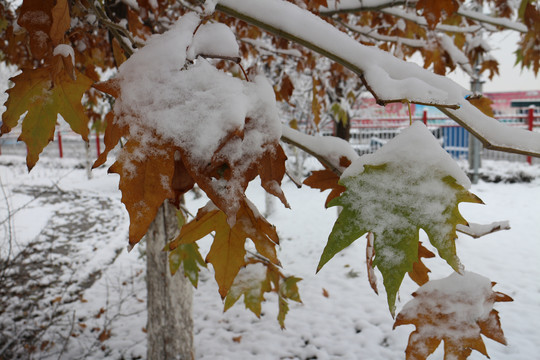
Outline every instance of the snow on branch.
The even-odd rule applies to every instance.
[[[427,26],[427,23],[424,18],[415,14],[407,12],[403,9],[395,8],[404,5],[414,5],[414,1],[394,0],[339,0],[341,1],[329,0],[327,8],[321,8],[319,14],[323,16],[330,16],[341,13],[352,13],[368,11],[381,11],[385,13],[412,21],[420,25]],[[462,5],[456,13],[462,16],[486,24],[502,27],[520,32],[527,32],[527,27],[523,24],[506,18],[494,17],[481,12],[467,9]],[[456,32],[466,32],[475,31],[474,28],[479,28],[479,26],[473,26],[465,27],[465,31],[462,27],[439,24],[436,30]]]
[[[457,13],[462,16],[471,19],[476,20],[480,22],[503,27],[510,30],[513,30],[524,33],[528,31],[527,26],[521,23],[516,22],[506,18],[494,17],[487,15],[477,11],[468,10],[461,7]]]
[[[345,158],[349,161],[348,163],[352,162],[359,157],[357,153],[353,149],[348,142],[342,139],[335,137],[312,136],[293,129],[286,125],[282,125],[282,140],[299,148],[318,159],[322,164],[338,175],[342,174],[346,167],[342,164],[342,159]]]
[[[405,101],[435,106],[448,116],[457,122],[481,140],[487,148],[540,157],[540,134],[506,126],[494,119],[485,115],[465,99],[470,96],[471,92],[445,77],[433,74],[417,65],[403,61],[377,48],[364,46],[317,16],[290,3],[280,0],[251,1],[235,0],[219,0],[216,9],[311,49],[346,67],[357,74],[361,78],[380,104]]]
[[[392,36],[381,34],[369,26],[359,26],[351,25],[341,20],[337,20],[338,23],[349,30],[372,40],[394,43],[400,45],[404,45],[413,48],[425,48],[429,46],[429,41],[422,39],[414,39],[397,36]],[[439,42],[441,47],[447,52],[454,63],[460,66],[462,70],[470,76],[474,75],[470,62],[466,55],[455,45],[450,37],[444,33],[436,33],[435,35]]]
[[[428,27],[428,24],[425,18],[416,14],[411,12],[407,12],[406,10],[397,8],[389,8],[380,11],[383,13],[410,21],[424,27]],[[475,33],[483,27],[479,25],[459,26],[438,23],[434,30],[455,33]],[[493,27],[487,29],[491,31],[496,31],[497,29]]]
[[[414,39],[397,36],[392,36],[388,35],[380,34],[374,29],[368,26],[360,26],[352,25],[338,19],[337,22],[349,30],[356,33],[371,39],[378,41],[398,43],[404,45],[414,48],[423,48],[427,46],[427,42],[422,39]]]
[[[467,226],[459,224],[457,225],[456,230],[465,234],[469,235],[474,238],[479,238],[486,235],[499,231],[504,230],[509,230],[510,226],[508,221],[498,221],[500,222],[495,222],[488,224],[481,224],[471,223]]]
[[[406,0],[342,0],[338,1],[334,0],[327,1],[328,7],[326,8],[321,7],[320,14],[324,16],[330,16],[335,14],[344,13],[367,11],[379,11],[391,7],[405,5],[410,2]]]

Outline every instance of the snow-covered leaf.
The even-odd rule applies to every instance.
[[[339,182],[347,188],[343,194],[330,202],[328,206],[342,206],[343,208],[334,226],[320,260],[318,271],[334,256],[364,234],[371,231],[374,235],[374,245],[375,257],[373,263],[382,273],[387,294],[390,311],[394,312],[396,295],[405,274],[413,270],[413,264],[418,261],[419,232],[422,228],[428,235],[431,242],[438,250],[439,256],[446,260],[457,272],[463,270],[455,250],[456,228],[457,224],[467,224],[457,209],[460,202],[482,202],[464,188],[470,184],[466,177],[423,124],[416,122],[373,155],[361,157],[348,168]]]
[[[406,360],[420,360],[425,359],[436,350],[442,340],[444,342],[445,359],[454,359],[463,360],[468,358],[472,350],[476,350],[489,358],[481,334],[506,345],[506,341],[501,328],[498,312],[492,308],[495,302],[512,301],[509,296],[492,290],[493,284],[486,277],[466,271],[462,275],[455,273],[443,279],[431,281],[421,287],[413,294],[414,298],[408,302],[397,316],[394,327],[407,324],[412,324],[416,326],[416,330],[411,333],[406,351]]]

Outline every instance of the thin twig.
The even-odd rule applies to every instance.
[[[65,341],[64,342],[63,346],[58,356],[58,360],[61,360],[62,355],[63,355],[67,348],[68,342],[69,344],[70,337],[73,332],[75,324],[75,311],[74,309],[71,322],[71,326]]]
[[[289,171],[287,170],[286,169],[285,173],[290,180],[295,184],[297,188],[301,188],[302,187],[302,183],[297,179],[291,175]]]
[[[12,226],[12,219],[13,215],[11,211],[11,207],[9,201],[1,176],[0,177],[0,186],[6,203],[6,207],[8,214],[7,220],[8,222],[8,253],[4,264],[1,270],[3,276],[5,271],[9,266],[12,250],[13,231]]]

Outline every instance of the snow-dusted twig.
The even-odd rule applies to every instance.
[[[89,1],[88,3],[91,7],[93,12],[97,17],[100,23],[104,25],[119,43],[122,49],[125,53],[127,57],[131,56],[133,53],[133,48],[126,43],[125,39],[128,39],[131,43],[132,46],[138,47],[142,47],[143,45],[136,41],[131,34],[127,29],[117,24],[110,20],[105,11],[101,7],[96,5],[100,2]]]
[[[70,339],[70,336],[73,332],[75,325],[76,321],[75,320],[75,316],[76,312],[74,311],[73,311],[70,323],[71,323],[71,325],[63,344],[61,351],[60,351],[58,356],[58,360],[62,360],[61,359],[64,353],[67,349],[68,344]]]
[[[498,221],[500,222],[495,222],[488,224],[483,224],[469,223],[469,226],[458,224],[456,230],[462,233],[469,235],[474,238],[479,238],[486,235],[499,231],[504,230],[509,230],[510,226],[508,221]]]
[[[8,215],[6,220],[8,225],[6,226],[8,227],[7,232],[8,250],[5,261],[1,259],[2,263],[2,267],[0,270],[0,278],[3,278],[5,271],[9,266],[12,251],[13,241],[13,233],[12,222],[13,214],[11,210],[11,207],[5,187],[2,180],[0,175],[0,186],[6,204],[6,208]],[[3,221],[0,225],[1,225],[6,221]]]
[[[355,2],[354,6],[348,6],[346,5],[342,6],[337,2],[333,1],[329,1],[328,8],[321,8],[318,13],[323,16],[330,16],[342,13],[350,13],[370,11],[380,11],[387,8],[392,8],[390,7],[405,5],[409,3],[413,3],[413,1],[405,0],[384,0],[380,1],[365,1]]]
[[[331,16],[343,13],[356,13],[370,11],[380,11],[394,16],[403,18],[422,26],[427,26],[427,23],[423,17],[397,7],[404,5],[409,6],[414,5],[415,1],[384,0],[382,1],[345,2],[338,4],[334,2],[329,2],[328,8],[323,8],[318,12],[322,16]],[[470,19],[475,20],[483,24],[487,24],[503,28],[520,32],[527,32],[527,27],[523,24],[504,18],[490,16],[481,12],[467,9],[463,5],[458,9],[457,14]],[[462,27],[442,24],[438,24],[436,29],[441,31],[456,32],[475,32],[474,28],[479,28],[479,26]]]
[[[281,140],[297,147],[318,159],[323,165],[340,176],[346,167],[341,160],[344,156],[349,162],[355,160],[358,156],[349,143],[342,139],[331,137],[326,137],[320,136],[316,137],[305,134],[291,128],[286,125],[282,125],[282,136]]]

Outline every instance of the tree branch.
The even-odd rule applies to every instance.
[[[338,175],[342,174],[346,167],[340,164],[343,157],[351,162],[359,157],[346,140],[334,137],[312,136],[305,134],[293,129],[286,125],[282,125],[282,135],[281,140],[294,146],[317,158],[324,166]]]
[[[489,148],[532,156],[540,157],[540,134],[503,125],[496,120],[485,115],[464,98],[471,93],[451,80],[434,74],[414,64],[402,61],[383,51],[362,45],[320,18],[290,3],[274,0],[268,0],[260,4],[236,0],[220,0],[216,7],[217,10],[245,21],[277,35],[302,45],[346,67],[364,79],[365,83],[380,104],[405,100],[409,102],[435,106],[480,139]],[[267,17],[268,12],[273,17]]]
[[[459,224],[457,225],[456,230],[460,232],[468,235],[474,238],[479,238],[486,235],[499,231],[504,230],[509,230],[510,226],[508,221],[501,221],[499,222],[494,222],[490,224],[481,224],[471,223],[467,226]]]
[[[96,6],[96,2],[92,1],[88,1],[88,3],[92,9],[94,14],[98,19],[109,31],[117,40],[128,58],[133,54],[133,48],[125,42],[125,38],[128,38],[132,45],[136,47],[142,47],[143,45],[139,43],[134,39],[129,31],[121,26],[111,21],[104,11],[101,7]]]
[[[380,11],[387,8],[396,6],[405,5],[411,1],[405,0],[388,0],[385,2],[376,2],[372,4],[368,2],[364,6],[364,3],[360,1],[359,6],[349,7],[340,7],[336,3],[334,9],[331,9],[330,6],[324,10],[320,10],[319,13],[322,16],[332,16],[337,14],[346,13],[353,13],[371,11]]]
[[[389,0],[385,2],[375,2],[371,4],[367,1],[367,5],[360,1],[360,5],[351,7],[335,5],[334,9],[328,8],[319,11],[319,15],[324,16],[332,16],[344,13],[355,13],[371,11],[379,11],[417,23],[418,25],[427,26],[427,23],[424,17],[412,14],[406,14],[400,11],[402,9],[395,9],[397,6],[410,5],[415,2],[404,0]],[[466,18],[478,21],[483,24],[487,24],[524,33],[528,31],[527,27],[523,24],[504,18],[499,18],[487,15],[477,11],[468,10],[461,6],[456,13]],[[472,32],[477,31],[480,26],[468,27],[451,26],[443,24],[438,24],[436,30],[455,32]]]
[[[461,7],[457,12],[460,15],[467,18],[478,21],[482,23],[496,26],[505,28],[505,29],[517,31],[525,34],[528,30],[527,26],[521,23],[512,21],[512,20],[505,18],[497,18],[475,11],[467,10]]]

